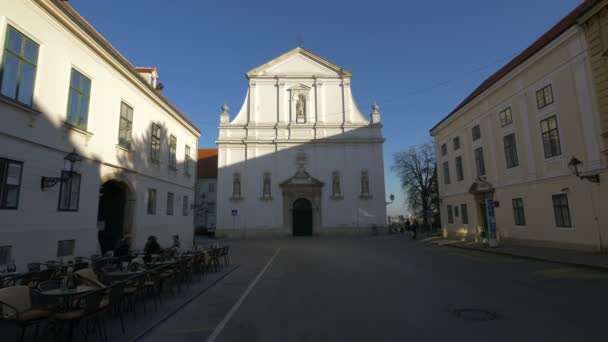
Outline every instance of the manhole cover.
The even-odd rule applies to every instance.
[[[471,321],[488,321],[497,319],[497,314],[493,312],[487,310],[475,308],[462,308],[460,309],[456,309],[452,311],[456,316],[464,320]]]

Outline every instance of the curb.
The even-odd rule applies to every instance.
[[[470,250],[492,254],[496,254],[516,258],[532,260],[565,265],[602,271],[608,271],[608,266],[596,265],[581,263],[565,261],[561,261],[553,259],[535,256],[525,255],[508,252],[494,250],[488,249],[484,249],[454,244],[444,244],[443,246],[463,249]]]

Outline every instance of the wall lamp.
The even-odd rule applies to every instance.
[[[62,170],[69,172],[70,174],[78,170],[82,159],[78,154],[75,149],[73,151],[67,154],[64,158],[64,169]],[[47,188],[53,187],[60,182],[64,182],[69,180],[69,177],[46,177],[42,176],[41,179],[41,190],[43,191]]]
[[[395,198],[396,197],[392,194],[391,193],[389,197],[390,201],[391,202],[385,202],[386,205],[389,205],[393,203]]]
[[[587,175],[581,175],[581,171],[580,168],[583,163],[583,162],[578,159],[574,156],[573,156],[570,161],[569,160],[568,166],[573,174],[581,179],[587,180],[594,183],[600,183],[600,181],[599,174]]]

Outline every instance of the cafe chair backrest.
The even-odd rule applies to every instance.
[[[100,310],[100,304],[106,294],[102,291],[98,290],[93,292],[84,295],[78,299],[78,307],[84,307],[84,315],[87,316],[96,312]]]
[[[41,282],[38,284],[38,288],[41,292],[60,288],[61,286],[62,280],[56,279],[52,280],[49,280]]]
[[[99,280],[97,276],[94,271],[90,268],[87,268],[76,271],[75,274],[78,278],[80,280],[88,285],[97,287],[101,288],[105,288],[106,286],[102,283]]]
[[[7,304],[15,308],[19,312],[23,312],[31,308],[31,303],[30,288],[27,286],[13,286],[0,289],[0,302]]]
[[[36,262],[34,263],[30,263],[27,265],[28,271],[29,272],[37,272],[41,271],[41,263]]]

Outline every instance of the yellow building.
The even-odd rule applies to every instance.
[[[443,231],[446,237],[477,240],[486,235],[493,219],[487,206],[494,206],[498,241],[594,251],[608,250],[608,183],[607,139],[608,125],[608,62],[603,44],[600,53],[597,38],[588,43],[585,35],[596,37],[600,20],[585,17],[592,12],[606,23],[606,1],[586,0],[519,55],[489,78],[430,131],[436,142]]]

